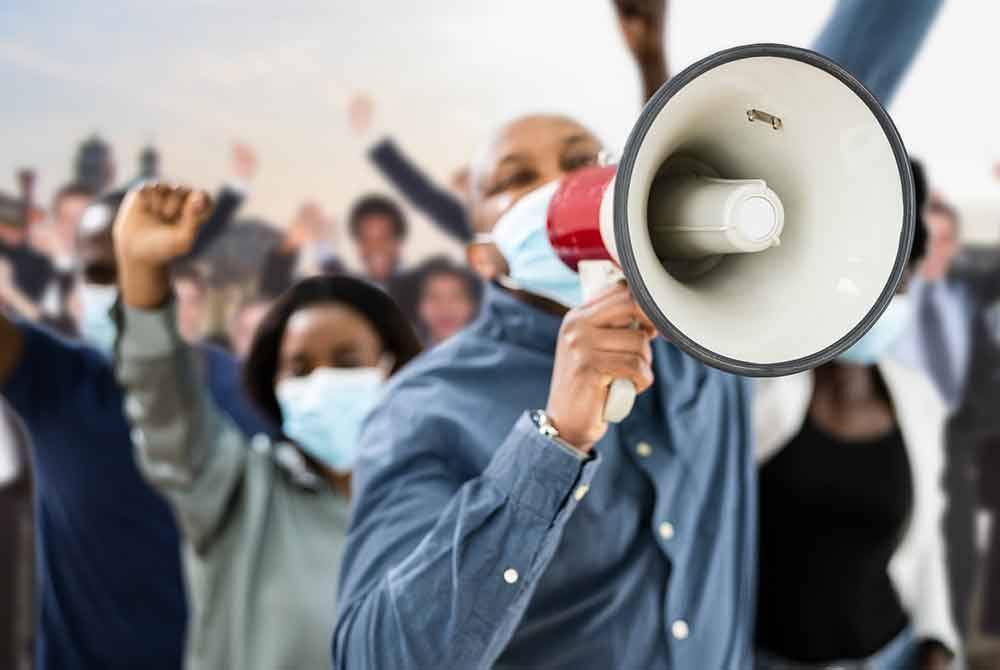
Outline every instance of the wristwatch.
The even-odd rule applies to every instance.
[[[587,461],[594,457],[593,452],[584,452],[578,449],[561,438],[558,430],[552,422],[550,418],[544,410],[535,410],[530,412],[530,416],[540,434],[551,441],[560,448],[574,455],[582,461]]]
[[[559,431],[552,423],[548,415],[544,410],[538,409],[531,412],[531,418],[542,435],[548,438],[555,439],[559,439]]]

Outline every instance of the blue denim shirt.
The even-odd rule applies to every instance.
[[[742,670],[750,667],[755,598],[756,478],[748,422],[748,390],[745,380],[706,367],[660,339],[654,343],[655,386],[640,396],[629,419],[611,426],[590,460],[540,435],[527,410],[545,407],[560,320],[524,304],[497,287],[489,286],[480,318],[462,333],[414,361],[394,379],[381,406],[369,417],[362,434],[362,454],[354,476],[353,511],[341,575],[333,650],[334,668],[450,669],[515,668]]]

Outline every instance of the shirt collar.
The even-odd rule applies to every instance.
[[[494,283],[488,283],[485,287],[481,311],[472,329],[494,339],[502,339],[527,348],[550,353],[554,353],[562,318],[525,303],[505,289]]]

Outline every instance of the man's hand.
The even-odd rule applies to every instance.
[[[615,378],[630,378],[639,394],[653,384],[651,340],[656,334],[656,329],[635,302],[627,286],[619,284],[591,301],[567,312],[560,329],[550,390],[546,412],[563,440],[586,453],[606,433],[607,425],[603,416],[609,386]],[[638,328],[629,328],[633,324],[638,324]]]
[[[232,148],[231,155],[231,159],[233,176],[245,182],[249,182],[256,176],[257,170],[257,160],[256,153],[249,145],[241,143],[235,143]]]
[[[205,193],[187,188],[162,184],[148,184],[128,193],[116,217],[113,231],[121,281],[121,290],[124,301],[131,306],[148,309],[161,306],[169,292],[168,266],[171,261],[188,253],[194,244],[199,229],[210,213],[210,197]]]
[[[366,95],[362,93],[357,95],[350,101],[348,110],[350,125],[355,134],[359,135],[364,135],[370,129],[374,113],[374,105],[371,99]]]

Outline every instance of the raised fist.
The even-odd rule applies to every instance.
[[[160,183],[145,185],[128,193],[119,211],[114,224],[114,233],[116,253],[121,261],[152,266],[163,266],[191,250],[200,227],[210,212],[210,197],[204,192],[181,186],[170,186]]]

